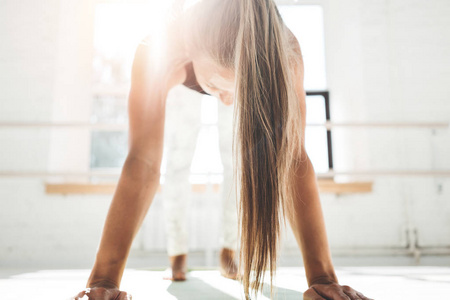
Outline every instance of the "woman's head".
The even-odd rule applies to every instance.
[[[232,105],[234,100],[235,78],[234,71],[226,68],[216,63],[211,58],[196,58],[192,60],[197,80],[202,89],[209,94],[214,96],[221,100],[226,105]]]
[[[182,31],[183,40],[187,56],[194,61],[198,59],[210,59],[217,64],[223,67],[234,71],[235,63],[236,41],[239,29],[239,21],[240,15],[239,0],[198,0],[193,4],[184,8]]]
[[[233,104],[235,95],[235,54],[236,40],[239,28],[239,1],[199,0],[184,9],[183,19],[182,34],[187,57],[192,60],[198,83],[208,93],[220,99],[225,105],[229,105]]]
[[[292,67],[298,60],[292,59],[295,52],[289,43],[287,30],[273,0],[201,0],[186,9],[182,16],[182,29],[186,53],[193,62],[199,82],[206,91],[213,92],[214,87],[223,92],[234,99],[234,147],[236,179],[240,188],[239,209],[241,242],[240,263],[243,273],[244,290],[248,296],[250,288],[260,289],[267,268],[270,272],[271,278],[275,270],[278,244],[284,214],[294,198],[292,175],[300,157],[302,139],[301,134],[300,105],[294,89]]]

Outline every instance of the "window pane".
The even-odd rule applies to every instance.
[[[125,132],[98,132],[94,131],[91,135],[91,168],[121,168],[125,160],[127,153],[127,148],[128,134]]]
[[[307,96],[306,99],[307,112],[306,115],[306,122],[309,123],[325,123],[326,121],[326,113],[325,100],[323,96],[317,95],[313,95],[315,96]]]
[[[326,83],[325,58],[323,15],[323,10],[321,6],[317,5],[279,5],[278,8],[286,24],[297,38],[301,47],[304,61],[305,71],[305,90],[325,90],[327,86]]]
[[[305,140],[306,150],[310,158],[316,172],[329,172],[328,159],[327,131],[325,127],[307,126],[305,132]],[[306,96],[307,116],[307,123],[325,123],[326,119],[325,101],[322,96]]]
[[[199,133],[195,150],[190,169],[191,173],[189,180],[192,184],[221,183],[223,180],[223,165],[221,160],[219,144],[219,134],[217,125],[218,115],[218,101],[215,97],[207,96],[203,96],[202,99],[201,112],[202,128]]]
[[[94,83],[107,84],[127,84],[130,80],[130,70],[135,51],[137,46],[142,39],[154,30],[160,29],[161,22],[164,17],[164,8],[170,1],[151,1],[147,4],[137,3],[133,4],[127,3],[105,3],[96,5],[95,16],[94,46],[95,50],[94,66],[95,76]]]
[[[151,5],[116,3],[112,4],[100,4],[96,5],[95,27],[94,88],[96,95],[93,100],[92,122],[127,123],[126,95],[129,88],[131,62],[136,46],[142,38],[148,34],[151,28],[156,27],[151,24],[156,18],[150,16],[156,11]],[[305,89],[310,90],[326,89],[323,21],[323,14],[322,7],[318,5],[280,5],[279,9],[286,23],[296,36],[301,45],[305,63]],[[220,160],[220,153],[218,144],[217,119],[217,100],[206,95],[202,109],[202,123],[205,125],[198,138],[197,145],[191,168],[193,182],[195,176],[202,174],[211,180],[213,174],[221,174],[223,167]],[[108,167],[121,167],[126,156],[127,150],[127,135],[123,132],[92,132],[92,157],[91,168]],[[306,129],[306,148],[316,169],[319,173],[328,170],[328,162],[326,132],[325,128],[312,127]],[[321,123],[325,121],[325,111],[323,98],[319,97],[308,97],[307,104],[308,109],[307,118],[309,123]],[[162,171],[163,175],[165,165],[163,160]],[[97,91],[106,91],[104,94]]]
[[[137,44],[149,33],[154,13],[153,5],[118,3],[103,3],[96,5],[95,14],[94,43],[93,78],[93,89],[95,93],[93,100],[91,114],[91,122],[103,123],[128,124],[127,101],[127,96],[129,89],[132,62]],[[91,134],[91,168],[119,168],[123,166],[128,150],[127,132],[110,132],[98,131]]]
[[[122,97],[117,97],[105,95],[103,96],[98,96],[94,97],[92,105],[91,116],[91,122],[98,123],[111,123],[116,124],[118,123],[123,124],[127,124],[128,122],[127,103],[127,99]]]

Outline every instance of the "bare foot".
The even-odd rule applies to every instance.
[[[163,278],[167,280],[178,281],[184,281],[186,280],[186,276],[187,266],[186,268],[187,262],[187,257],[186,253],[181,255],[171,256],[169,258],[171,266],[172,273],[172,277],[170,278]]]
[[[236,280],[238,276],[238,269],[234,259],[235,257],[235,251],[230,249],[224,248],[223,247],[220,253],[220,269],[221,275],[227,278],[231,279]]]

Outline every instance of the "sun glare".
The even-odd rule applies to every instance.
[[[126,3],[122,2],[116,3],[101,3],[96,6],[94,46],[97,54],[101,54],[105,59],[113,59],[118,57],[125,58],[130,66],[137,46],[145,36],[152,36],[152,44],[155,48],[153,49],[161,56],[164,52],[165,27],[168,9],[171,5],[172,1],[149,0],[137,3]]]

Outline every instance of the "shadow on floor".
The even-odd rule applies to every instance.
[[[300,292],[293,290],[285,288],[274,286],[274,300],[280,299],[278,300],[302,300],[304,295]],[[270,299],[270,293],[271,295],[270,286],[268,285],[264,285],[263,291],[263,295],[269,299]]]
[[[226,293],[212,286],[198,278],[191,278],[184,282],[172,282],[167,289],[168,292],[178,300],[212,300],[210,299],[219,300],[242,300],[244,296],[237,298]],[[275,287],[274,300],[299,300],[303,299],[302,293],[294,290],[279,287]],[[270,299],[270,286],[265,286],[263,290],[263,295]]]
[[[172,282],[166,290],[178,300],[191,300],[195,299],[202,300],[208,300],[212,299],[223,300],[233,300],[240,299],[229,295],[218,289],[206,283],[198,278],[190,277],[187,281],[181,282]]]

